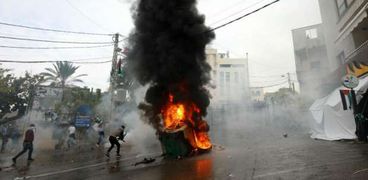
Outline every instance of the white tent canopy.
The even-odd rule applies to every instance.
[[[344,87],[340,87],[335,89],[332,93],[325,97],[321,99],[316,100],[309,109],[313,115],[313,119],[310,120],[311,134],[311,138],[327,140],[352,139],[356,139],[355,131],[356,127],[354,118],[352,110],[343,110],[340,94],[339,90],[348,89]],[[368,77],[359,80],[359,86],[353,89],[357,91],[357,97],[359,103],[360,95],[364,93],[368,86]]]

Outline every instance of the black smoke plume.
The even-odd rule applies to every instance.
[[[201,117],[205,116],[210,102],[209,93],[205,88],[210,79],[210,65],[206,62],[205,51],[206,45],[215,37],[214,33],[209,31],[209,28],[204,25],[205,17],[199,14],[196,6],[197,0],[140,0],[136,6],[133,15],[135,27],[129,38],[128,67],[140,84],[144,85],[149,84],[150,86],[146,93],[145,99],[147,104],[141,104],[139,107],[144,110],[151,121],[159,121],[155,117],[168,100],[169,93],[174,96],[174,102],[192,102],[196,104],[201,111]]]

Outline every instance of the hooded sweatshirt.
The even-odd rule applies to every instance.
[[[25,134],[24,138],[24,142],[32,143],[34,139],[34,127],[29,127],[31,128],[28,128]]]

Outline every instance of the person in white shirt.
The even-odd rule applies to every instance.
[[[99,139],[98,137],[98,141],[96,145],[98,148],[101,144],[102,142],[103,144],[104,135],[104,131],[103,124],[101,123],[99,124],[98,125],[96,129],[98,133]]]
[[[76,130],[75,126],[71,124],[68,129],[68,139],[67,144],[69,149],[73,144],[75,144],[76,138],[75,134]]]

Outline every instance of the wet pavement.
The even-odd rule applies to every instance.
[[[153,180],[158,179],[168,180],[175,179],[368,179],[368,144],[360,144],[353,141],[325,141],[310,139],[306,129],[300,128],[287,128],[262,121],[256,123],[241,119],[233,122],[226,122],[222,120],[209,122],[212,128],[211,135],[214,146],[212,152],[198,156],[178,160],[172,159],[163,159],[158,145],[148,149],[146,153],[136,153],[127,145],[123,145],[122,149],[123,155],[119,159],[112,153],[109,159],[104,156],[102,148],[88,148],[65,152],[52,152],[38,153],[34,162],[27,164],[24,156],[19,159],[16,167],[10,167],[10,155],[0,157],[0,162],[2,169],[0,173],[0,179],[133,179]],[[135,165],[135,163],[149,157],[157,159],[152,163]]]

